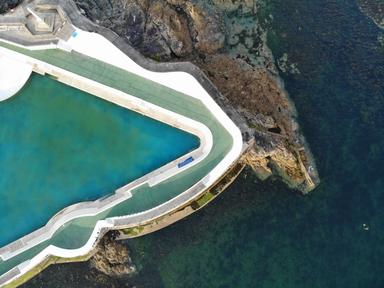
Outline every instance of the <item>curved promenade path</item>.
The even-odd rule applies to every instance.
[[[112,194],[96,201],[76,204],[61,211],[42,228],[0,249],[0,286],[11,282],[29,271],[51,256],[70,258],[85,255],[91,251],[99,238],[107,230],[140,225],[168,213],[197,197],[222,176],[241,154],[243,143],[240,131],[230,119],[220,108],[194,77],[184,72],[175,72],[159,73],[149,71],[139,66],[107,40],[98,34],[85,32],[78,29],[76,34],[65,43],[61,42],[56,45],[29,48],[20,46],[0,39],[0,57],[4,57],[25,63],[26,67],[32,67],[35,72],[52,76],[57,80],[146,115],[197,135],[200,139],[201,145],[197,150],[119,189]],[[191,156],[196,160],[180,169],[176,165]]]

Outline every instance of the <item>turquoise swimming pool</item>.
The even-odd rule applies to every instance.
[[[113,104],[49,78],[34,74],[26,85],[17,95],[8,100],[0,103],[0,198],[0,247],[42,226],[61,209],[77,202],[93,200],[112,193],[115,189],[177,158],[198,147],[199,141],[195,136]]]

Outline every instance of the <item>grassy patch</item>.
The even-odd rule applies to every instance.
[[[126,235],[131,236],[137,236],[144,230],[144,226],[135,226],[137,227],[128,228],[120,230],[122,232]]]

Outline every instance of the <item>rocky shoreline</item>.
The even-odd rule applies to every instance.
[[[213,0],[210,5],[204,1],[157,0],[75,0],[79,11],[90,20],[72,15],[74,24],[83,29],[100,33],[113,42],[133,59],[147,68],[164,71],[175,70],[186,70],[198,78],[219,104],[242,130],[244,141],[249,146],[245,155],[240,161],[253,169],[260,179],[265,179],[273,175],[278,176],[292,188],[305,193],[314,189],[319,182],[319,178],[313,158],[296,121],[296,111],[294,105],[290,100],[278,75],[279,70],[266,43],[266,33],[258,22],[256,15],[260,8],[258,1],[244,0]],[[108,275],[128,275],[136,271],[127,252],[121,252],[125,246],[111,240],[107,236],[100,244],[95,255],[89,262],[91,266]],[[69,0],[62,2],[74,9]],[[3,11],[14,6],[5,4]],[[146,60],[134,50],[151,59]],[[116,253],[123,256],[114,257]],[[14,3],[18,1],[8,1]]]
[[[75,0],[80,12],[95,24],[114,32],[125,42],[136,49],[143,55],[157,62],[190,62],[202,70],[210,81],[220,92],[216,100],[242,130],[245,141],[255,140],[246,161],[263,180],[274,174],[280,176],[290,187],[306,193],[314,189],[319,181],[315,163],[297,124],[295,107],[289,98],[278,75],[278,69],[266,43],[265,31],[257,22],[256,14],[261,7],[257,1],[236,1],[216,0],[211,4],[198,0],[189,1],[171,0],[99,0],[95,1],[83,0]]]

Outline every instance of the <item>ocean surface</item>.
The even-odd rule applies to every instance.
[[[330,287],[345,288],[360,287],[379,288],[384,287],[384,112],[384,49],[379,42],[380,29],[361,13],[354,0],[314,0],[308,1],[270,0],[261,12],[268,20],[268,44],[277,60],[287,54],[289,62],[297,67],[299,74],[281,73],[288,91],[298,110],[300,124],[316,160],[322,182],[319,187],[308,196],[303,196],[290,190],[278,180],[258,181],[251,170],[246,170],[229,189],[204,209],[170,227],[150,235],[128,241],[132,256],[140,271],[134,278],[100,280],[99,285],[83,276],[84,271],[90,273],[87,264],[51,267],[24,287],[63,287],[64,283],[73,287],[182,287],[213,287],[301,288]]]
[[[198,147],[199,141],[195,136],[113,104],[49,78],[34,74],[23,89],[16,95],[0,104],[0,247],[44,225],[53,216],[62,209],[78,202],[95,200],[112,193],[118,188],[150,172]]]

